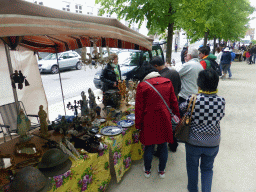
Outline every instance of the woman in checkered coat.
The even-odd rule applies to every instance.
[[[189,136],[189,141],[185,144],[186,150],[186,161],[188,180],[188,185],[187,187],[190,192],[198,192],[198,175],[199,159],[201,159],[200,163],[202,192],[210,192],[212,183],[213,169],[212,171],[214,160],[219,151],[220,137],[221,132],[220,129],[220,120],[224,117],[225,103],[225,99],[217,95],[217,88],[219,80],[219,76],[213,69],[207,69],[200,72],[198,78],[197,83],[199,91],[196,101],[194,111],[192,115],[192,119]],[[186,101],[181,106],[182,111],[186,111],[188,103],[191,97],[190,95]]]

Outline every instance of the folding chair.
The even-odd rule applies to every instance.
[[[4,142],[5,140],[5,136],[9,135],[12,140],[11,134],[13,133],[17,133],[17,117],[18,115],[15,102],[14,102],[12,103],[11,103],[0,106],[0,117],[2,121],[0,124],[2,124],[1,127],[0,133],[3,132],[4,138]],[[25,114],[29,119],[32,117],[37,118],[37,123],[33,123],[35,122],[31,121],[31,128],[30,130],[40,127],[39,118],[39,116],[37,115],[31,115],[27,114],[24,106],[22,102],[23,101],[19,101],[19,106],[21,110],[22,108]],[[3,128],[5,128],[6,132],[4,132]]]

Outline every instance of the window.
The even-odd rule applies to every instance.
[[[43,2],[34,1],[35,4],[43,5]]]
[[[82,13],[82,5],[80,5],[76,4],[75,7],[76,14],[77,13]]]
[[[88,5],[87,10],[87,14],[89,15],[93,15],[93,7],[89,7]]]
[[[66,11],[70,11],[70,3],[68,2],[61,2],[63,3],[62,10]]]

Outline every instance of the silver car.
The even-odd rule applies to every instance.
[[[54,53],[52,53],[47,56],[43,59],[38,61],[39,70],[41,73],[44,72],[49,72],[53,74],[55,74],[59,72],[59,68],[60,66],[60,70],[67,69],[75,68],[78,70],[79,70],[83,67],[82,66],[80,59],[81,58],[79,54],[77,52],[73,51],[68,51],[66,52],[58,53],[59,66],[58,68],[56,54]]]

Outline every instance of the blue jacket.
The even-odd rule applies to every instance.
[[[229,52],[223,52],[221,59],[221,64],[230,64],[231,62],[231,53]]]

